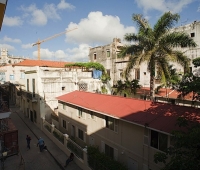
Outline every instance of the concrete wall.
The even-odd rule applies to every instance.
[[[76,127],[75,128],[75,141],[81,145],[92,145],[99,146],[100,151],[104,152],[105,144],[110,146],[110,147],[114,148],[114,159],[126,164],[130,169],[134,168],[137,170],[143,169],[145,167],[156,170],[160,169],[163,165],[154,163],[154,154],[159,151],[159,150],[150,146],[151,130],[144,127],[133,124],[120,119],[114,119],[118,122],[113,130],[106,127],[105,115],[98,113],[94,113],[93,118],[91,116],[89,110],[83,109],[82,116],[83,117],[79,117],[77,107],[70,105],[66,105],[65,109],[63,109],[63,104],[60,103],[58,108],[59,116],[59,128],[62,133],[66,133],[72,138],[73,134],[72,126]],[[84,139],[81,144],[81,139],[79,139],[78,134],[78,129],[81,129],[84,133]],[[66,129],[63,125],[63,119],[66,123]],[[143,142],[145,137],[149,141]],[[133,168],[133,163],[137,166]],[[168,138],[169,141],[169,135]]]

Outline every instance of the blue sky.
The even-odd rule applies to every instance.
[[[111,43],[114,38],[119,38],[123,41],[124,33],[132,33],[137,31],[137,28],[135,24],[132,20],[132,13],[141,14],[148,19],[152,26],[163,13],[169,11],[180,14],[180,19],[177,25],[183,25],[188,24],[194,21],[200,21],[200,0],[126,0],[122,1],[116,0],[48,0],[8,0],[7,6],[2,27],[0,34],[0,48],[7,48],[9,54],[18,57],[24,57],[32,59],[37,59],[37,46],[31,46],[39,40],[43,40],[56,34],[66,31],[68,32],[42,43],[40,49],[41,59],[45,60],[74,61],[87,62],[88,58],[89,48],[101,45],[105,45]]]

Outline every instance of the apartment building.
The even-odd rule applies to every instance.
[[[121,47],[123,46],[120,39],[116,38],[112,39],[114,40],[110,44],[103,46],[101,46],[90,48],[89,55],[89,60],[92,62],[98,62],[102,64],[106,69],[111,78],[111,79],[110,83],[109,81],[110,87],[114,84],[116,84],[117,80],[124,80],[121,76],[122,73],[125,69],[127,65],[128,61],[128,56],[122,59],[117,57]],[[194,59],[198,57],[200,57],[200,22],[198,21],[194,21],[193,23],[172,29],[172,31],[182,31],[186,33],[191,37],[192,37],[197,44],[197,47],[193,48],[188,48],[184,47],[176,48],[176,50],[179,50],[183,52],[187,57],[191,59],[190,66],[191,71],[198,75],[200,75],[200,70],[192,65],[192,59]],[[147,63],[145,62],[138,67],[134,67],[130,74],[130,79],[135,79],[140,80],[140,84],[144,87],[148,87],[150,86],[149,82],[150,78],[150,75],[147,69]],[[180,65],[176,63],[172,63],[177,70],[177,72],[184,74],[183,73],[183,69]],[[156,86],[160,85],[160,81],[155,81],[155,86]],[[110,91],[111,93],[111,88]]]
[[[164,165],[154,163],[154,154],[157,152],[162,152],[172,144],[171,135],[172,130],[177,130],[176,119],[180,116],[185,116],[189,115],[199,116],[200,109],[163,103],[158,103],[130,98],[86,92],[79,91],[75,91],[70,93],[57,97],[58,100],[59,128],[62,133],[68,134],[70,138],[74,139],[79,145],[84,146],[94,145],[99,147],[100,151],[113,158],[127,165],[128,169],[141,170],[147,170],[151,169],[158,170]]]
[[[19,105],[25,116],[29,118],[35,124],[40,127],[40,121],[43,117],[51,123],[51,115],[58,116],[56,110],[58,106],[58,102],[56,98],[58,96],[77,90],[93,92],[96,92],[96,90],[101,88],[102,83],[100,79],[93,78],[92,71],[84,71],[79,68],[65,68],[65,64],[67,64],[70,62],[63,62],[40,60],[25,60],[19,63],[0,67],[0,71],[6,70],[5,73],[5,80],[11,88],[10,89],[10,98],[12,103]]]

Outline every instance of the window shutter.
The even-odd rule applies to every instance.
[[[118,151],[115,147],[114,149],[114,158],[117,162],[118,158]]]
[[[101,150],[104,154],[105,152],[105,145],[104,141],[101,141]]]

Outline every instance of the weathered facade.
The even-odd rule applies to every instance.
[[[89,55],[89,60],[92,62],[97,62],[102,64],[106,69],[111,78],[111,80],[109,83],[110,87],[114,84],[116,84],[117,80],[124,80],[121,76],[127,65],[128,61],[128,56],[124,58],[119,58],[117,57],[119,52],[120,52],[120,47],[124,46],[123,45],[120,40],[121,39],[114,38],[112,43],[104,46],[100,46],[92,48],[90,48]],[[192,59],[194,59],[198,57],[200,57],[200,22],[198,21],[193,22],[193,23],[172,29],[172,31],[178,31],[178,32],[182,31],[186,33],[191,37],[192,37],[197,44],[197,47],[193,48],[187,48],[183,47],[177,48],[175,49],[182,51],[190,60],[191,58],[190,67],[191,71],[198,75],[200,74],[200,70],[196,68],[192,65]],[[144,87],[149,87],[150,85],[150,74],[147,69],[147,63],[145,62],[139,66],[135,66],[132,70],[129,78],[130,80],[135,79],[139,80],[140,85]],[[176,63],[172,63],[177,70],[178,73],[183,75],[184,70],[183,69],[180,65]],[[156,86],[160,85],[160,83],[159,79],[154,82]],[[111,89],[109,89],[110,91],[111,93]]]

